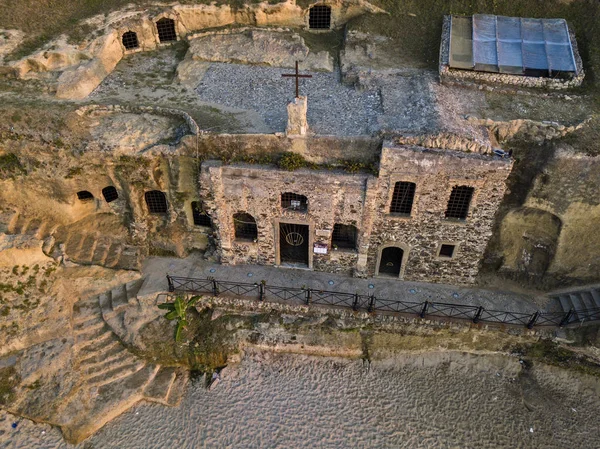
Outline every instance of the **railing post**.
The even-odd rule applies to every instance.
[[[572,317],[574,313],[574,309],[572,308],[570,308],[568,312],[567,312],[565,316],[561,321],[559,325],[561,327],[567,325]]]
[[[170,275],[167,275],[168,287],[168,291],[170,292],[174,292],[175,288],[174,287],[173,281]]]
[[[425,318],[426,313],[429,305],[429,302],[427,301],[425,301],[424,305],[421,311],[420,316],[421,318]]]
[[[476,314],[473,319],[473,323],[477,324],[479,321],[484,309],[482,306],[480,306],[477,311]]]
[[[358,309],[359,296],[358,293],[355,293],[353,301],[352,308],[355,311],[359,310]]]
[[[265,291],[265,287],[264,283],[261,282],[259,285],[259,300],[262,301],[264,300]]]
[[[375,295],[371,295],[370,298],[369,302],[368,311],[369,313],[373,312],[376,299],[375,300]]]
[[[312,297],[312,291],[309,287],[306,291],[306,305],[309,305]]]
[[[217,281],[214,279],[211,280],[212,284],[212,290],[213,296],[218,296],[219,293]]]
[[[534,326],[536,322],[539,317],[540,313],[541,312],[537,311],[532,316],[527,326],[528,329],[532,329]]]

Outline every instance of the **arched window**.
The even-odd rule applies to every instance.
[[[470,204],[474,191],[474,187],[464,186],[454,186],[450,196],[445,214],[445,218],[449,219],[464,220],[467,218]]]
[[[94,199],[94,197],[92,193],[84,190],[82,191],[77,192],[77,196],[79,200],[84,201],[90,201]]]
[[[337,248],[356,249],[357,245],[357,236],[358,232],[356,227],[352,225],[335,224],[332,235],[332,245]]]
[[[198,226],[211,227],[212,224],[210,215],[205,212],[202,207],[201,203],[195,201],[191,203],[194,225]]]
[[[128,50],[139,48],[139,44],[138,40],[137,35],[134,31],[128,31],[123,34],[122,39],[123,46]]]
[[[118,193],[115,187],[113,186],[108,186],[102,189],[102,194],[106,202],[109,203],[117,199],[118,199]]]
[[[281,194],[281,206],[285,209],[306,212],[307,208],[308,201],[306,196],[301,195],[289,192],[286,192]]]
[[[145,199],[149,212],[155,214],[167,214],[168,208],[165,194],[160,191],[155,190],[153,191],[149,191],[145,193]]]
[[[241,240],[254,241],[258,237],[257,226],[255,220],[250,214],[244,213],[236,213],[233,217],[234,222],[235,238]]]
[[[175,28],[175,24],[174,20],[167,18],[163,18],[156,22],[159,39],[160,43],[175,41],[177,40],[177,36]]]
[[[315,5],[310,9],[309,14],[309,29],[329,29],[331,25],[331,7],[324,5]]]

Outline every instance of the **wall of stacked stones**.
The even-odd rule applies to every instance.
[[[505,193],[505,181],[510,172],[513,163],[509,160],[455,152],[448,152],[413,147],[411,152],[405,148],[384,148],[373,213],[368,252],[368,275],[374,275],[380,248],[387,245],[399,246],[406,252],[402,279],[411,280],[457,283],[473,283],[488,241],[491,235],[495,214]],[[465,185],[475,188],[467,219],[463,222],[446,220],[445,212],[452,188],[457,185]],[[394,184],[399,181],[415,182],[416,190],[411,217],[400,217],[389,214]],[[456,245],[454,257],[441,259],[437,257],[441,243]]]
[[[312,253],[313,243],[321,243],[330,246],[332,231],[335,223],[356,225],[360,230],[364,206],[366,180],[370,176],[359,174],[353,175],[326,171],[300,170],[289,172],[263,166],[236,165],[224,166],[219,162],[205,162],[202,167],[200,178],[200,191],[211,214],[218,239],[218,248],[222,263],[238,264],[249,263],[275,264],[277,251],[276,232],[279,222],[309,224],[309,253]],[[327,255],[312,254],[314,269],[319,271],[352,273],[358,257],[356,251],[329,251]],[[235,239],[233,215],[242,211],[253,216],[256,221],[258,233],[256,242],[240,241]],[[281,193],[289,192],[307,196],[308,207],[306,212],[283,210],[281,204]]]
[[[511,160],[473,154],[425,149],[418,147],[401,147],[383,149],[379,177],[307,170],[288,172],[273,168],[254,166],[224,166],[219,162],[204,162],[200,176],[200,194],[211,214],[217,235],[218,250],[222,263],[239,264],[249,263],[278,264],[276,234],[279,222],[308,223],[310,227],[309,251],[312,252],[313,242],[328,245],[328,255],[312,254],[312,266],[316,271],[339,272],[361,276],[374,276],[381,249],[386,246],[399,246],[407,252],[401,277],[408,280],[461,283],[474,283],[489,238],[497,209],[505,193],[505,181],[512,167]],[[464,222],[446,220],[444,216],[451,190],[454,185],[467,185],[475,188],[468,217]],[[399,217],[388,213],[396,181],[414,182],[417,187],[411,217]],[[357,250],[334,250],[331,246],[331,234],[335,223],[355,225],[358,229]],[[233,215],[238,212],[250,213],[256,220],[258,232],[257,242],[240,242],[235,239]],[[281,210],[281,195],[284,191],[305,195],[308,199],[308,211],[304,213]],[[437,258],[441,243],[457,245],[455,258]]]

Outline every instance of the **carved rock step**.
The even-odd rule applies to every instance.
[[[79,355],[78,362],[80,367],[84,368],[87,366],[94,365],[119,354],[123,351],[123,346],[116,339],[98,349],[98,351],[90,353],[80,353]]]
[[[85,383],[89,386],[94,387],[98,387],[112,383],[134,374],[146,366],[144,362],[140,360],[136,360],[124,365],[119,365],[100,374],[90,376],[86,378]]]
[[[73,327],[74,331],[76,335],[83,334],[89,334],[94,331],[96,331],[104,327],[105,323],[101,316],[96,315],[83,322],[75,323]]]
[[[94,364],[86,364],[84,368],[84,373],[88,378],[94,376],[115,371],[128,366],[134,365],[138,363],[144,363],[128,351],[122,347],[122,351],[114,355]]]
[[[139,247],[127,245],[121,241],[111,239],[111,238],[94,234],[83,234],[76,231],[71,231],[67,228],[63,227],[59,227],[53,234],[53,240],[43,247],[46,254],[51,254],[57,249],[59,244],[64,244],[64,251],[71,261],[81,264],[87,264],[103,266],[110,268],[133,270],[139,271],[141,264],[141,251]]]
[[[53,230],[53,226],[39,219],[33,218],[29,218],[19,213],[15,213],[12,218],[8,226],[8,234],[17,234],[30,235],[42,240],[49,236]]]

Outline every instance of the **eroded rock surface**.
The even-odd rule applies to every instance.
[[[319,70],[332,72],[333,68],[333,59],[329,53],[325,51],[314,53],[310,52],[303,39],[297,34],[289,32],[278,32],[263,30],[254,30],[250,29],[242,32],[237,32],[201,35],[190,40],[189,51],[193,60],[217,62],[230,62],[267,65],[277,67],[294,67],[296,61],[300,61],[301,70]]]

